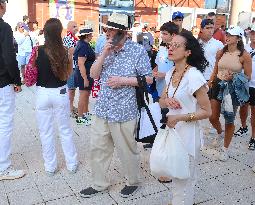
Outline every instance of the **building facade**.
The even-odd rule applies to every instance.
[[[130,27],[134,21],[140,21],[138,22],[149,24],[149,27],[158,27],[167,20],[171,20],[171,14],[177,10],[181,11],[185,14],[184,25],[187,29],[191,29],[192,26],[199,25],[201,21],[209,11],[214,11],[218,13],[217,26],[225,25],[229,19],[236,23],[236,18],[242,9],[246,12],[248,10],[255,11],[255,0],[246,0],[245,4],[240,0],[18,0],[9,0],[9,8],[5,19],[13,25],[14,23],[22,20],[22,15],[28,15],[32,21],[39,21],[39,27],[42,28],[46,20],[51,17],[56,17],[60,19],[66,29],[67,21],[74,20],[80,25],[89,24],[92,26],[96,33],[100,32],[100,22],[105,23],[112,12],[119,12],[127,14],[129,18]],[[234,18],[229,18],[231,12],[236,17]],[[14,19],[13,13],[15,13],[15,17]],[[232,11],[231,8],[231,2],[232,4]],[[21,8],[18,10],[15,8]]]

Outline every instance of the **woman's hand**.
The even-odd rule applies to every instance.
[[[229,70],[224,74],[224,80],[229,81],[233,79],[233,72]]]
[[[84,78],[84,85],[85,89],[87,87],[89,87],[89,80],[86,78]]]
[[[174,98],[165,98],[165,104],[168,108],[175,109],[181,109],[182,108],[179,102],[180,101],[178,101]]]
[[[168,118],[167,121],[167,126],[171,128],[174,128],[176,125],[178,121],[179,123],[179,120],[178,115],[170,115],[166,117]]]

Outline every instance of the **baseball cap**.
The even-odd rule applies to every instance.
[[[22,22],[18,22],[17,24],[17,28],[25,26],[24,25],[24,23]],[[0,1],[1,1],[2,0],[0,0]]]
[[[214,23],[212,19],[203,19],[200,25],[201,25],[201,28],[203,28],[207,25],[212,25],[210,24],[214,25]]]
[[[252,25],[251,30],[251,31],[255,31],[255,25]]]
[[[174,12],[172,16],[172,20],[173,20],[177,18],[182,18],[183,20],[184,16],[183,13],[179,11],[175,11],[177,12]]]
[[[244,32],[243,29],[238,26],[231,26],[233,27],[229,27],[229,29],[225,32],[228,33],[231,35],[242,37],[244,36]]]

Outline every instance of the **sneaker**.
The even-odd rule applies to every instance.
[[[84,125],[87,126],[91,125],[92,120],[90,120],[92,119],[87,117],[89,116],[84,116],[82,117],[85,121]]]
[[[247,135],[248,133],[248,127],[246,126],[247,127],[242,128],[244,127],[241,127],[237,130],[239,131],[237,131],[233,134],[238,137],[243,137]]]
[[[252,171],[255,172],[255,164],[252,168]]]
[[[213,147],[216,147],[220,146],[221,143],[224,139],[224,134],[226,133],[222,132],[223,133],[219,134],[213,139],[212,144]]]
[[[222,147],[221,152],[219,156],[219,160],[225,162],[229,159],[228,149],[224,147]]]
[[[86,123],[86,119],[85,119],[82,117],[77,117],[76,122],[78,125],[85,124]]]
[[[89,112],[85,113],[82,115],[87,118],[89,120],[91,120],[92,116],[93,115]]]
[[[50,177],[53,177],[57,172],[57,170],[53,171],[45,171],[46,175]]]
[[[4,171],[0,172],[0,181],[5,180],[12,180],[16,179],[21,178],[24,176],[25,176],[25,172],[22,170],[16,170],[12,167],[11,166]]]
[[[251,138],[249,142],[248,149],[251,150],[255,150],[255,138]]]
[[[75,118],[77,118],[78,117],[77,112],[76,114],[73,110],[70,114],[70,117]]]
[[[138,191],[139,187],[137,186],[128,186],[126,185],[121,191],[120,193],[123,198],[126,198],[134,194]]]
[[[72,170],[68,170],[70,174],[75,174],[77,172],[78,168],[78,164],[74,166]]]
[[[89,198],[97,194],[98,193],[102,192],[103,191],[98,191],[91,187],[87,187],[89,188],[84,189],[81,191],[80,192],[80,196],[84,198]]]

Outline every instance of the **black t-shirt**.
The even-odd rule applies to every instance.
[[[51,65],[48,57],[44,50],[44,46],[40,46],[38,49],[38,56],[36,60],[36,64],[38,69],[38,75],[37,84],[35,85],[47,88],[57,88],[65,85],[67,81],[63,81],[59,79],[59,78],[55,76],[51,68]]]

